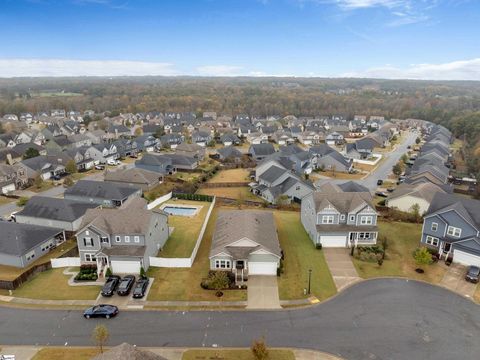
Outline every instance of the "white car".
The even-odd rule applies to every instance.
[[[120,161],[111,159],[110,159],[108,160],[107,161],[107,165],[115,166],[120,165]]]

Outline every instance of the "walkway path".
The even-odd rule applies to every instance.
[[[362,280],[359,276],[353,264],[349,253],[349,249],[341,248],[323,248],[324,255],[336,286],[339,292],[348,286],[354,283]]]

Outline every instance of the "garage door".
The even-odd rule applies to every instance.
[[[473,265],[480,266],[480,256],[476,256],[459,250],[454,249],[453,261],[457,263],[459,263],[463,265]]]
[[[347,239],[345,235],[340,236],[336,236],[330,235],[328,236],[320,236],[320,243],[321,243],[323,247],[346,247],[347,245]]]
[[[115,274],[139,274],[140,272],[140,261],[111,261],[112,271]]]
[[[276,275],[277,273],[277,263],[275,262],[249,262],[248,265],[248,274],[251,275]]]

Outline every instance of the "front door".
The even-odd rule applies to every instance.
[[[245,265],[244,260],[237,260],[236,263],[236,269],[239,269],[240,270],[245,268]]]
[[[451,244],[449,243],[444,243],[443,253],[445,254],[450,252],[451,248]]]

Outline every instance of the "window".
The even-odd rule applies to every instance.
[[[230,261],[228,260],[215,260],[215,268],[222,268],[220,269],[230,268]]]
[[[438,246],[439,240],[438,238],[433,237],[429,235],[427,235],[426,238],[425,243],[429,245]]]
[[[85,256],[85,261],[88,262],[94,262],[96,261],[96,257],[93,255],[95,254],[87,253],[83,256]]]
[[[369,232],[365,233],[358,233],[358,236],[360,240],[369,239],[370,239],[371,235],[371,233],[367,233]]]
[[[140,241],[140,240],[139,236],[135,236],[134,238],[134,242],[137,243],[141,242]]]
[[[27,260],[27,261],[33,259],[35,257],[35,253],[36,252],[32,251],[30,252],[25,255]]]
[[[438,223],[433,222],[431,225],[431,231],[437,231],[438,227]]]
[[[450,236],[456,237],[460,237],[461,233],[461,230],[462,229],[451,226],[448,226],[447,230],[447,234]]]
[[[130,236],[125,236],[125,242],[128,243],[130,242]]]
[[[120,236],[116,236],[115,238],[116,242],[120,242],[121,240]]]
[[[340,217],[341,220],[345,220],[345,216],[343,213]]]
[[[350,221],[355,221],[355,215],[351,215],[350,217]]]
[[[84,233],[88,236],[89,235],[89,231],[88,230]]]
[[[108,237],[101,237],[101,242],[102,244],[107,243],[109,243]]]
[[[84,246],[87,247],[93,247],[93,239],[90,237],[86,237],[82,240],[84,240]]]
[[[322,223],[325,224],[333,224],[334,222],[334,216],[332,215],[324,215],[322,218]]]
[[[299,191],[300,190],[300,186],[296,186],[296,191]]]
[[[371,216],[362,216],[361,219],[361,224],[364,225],[369,225],[373,224],[373,217]]]

